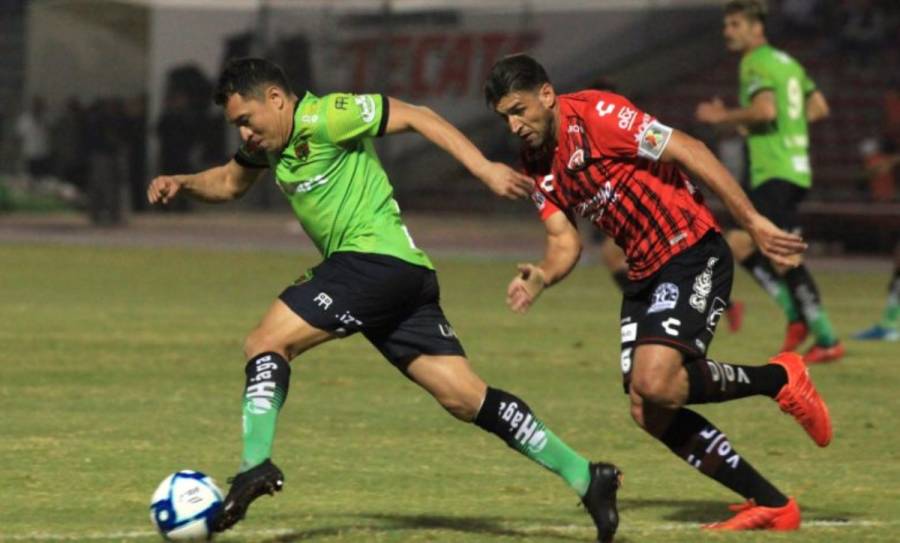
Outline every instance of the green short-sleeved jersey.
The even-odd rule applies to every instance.
[[[390,255],[413,264],[434,269],[426,253],[416,247],[400,216],[399,207],[393,196],[393,189],[374,149],[372,138],[383,134],[388,118],[388,100],[382,95],[358,95],[339,93],[318,97],[307,92],[295,108],[293,130],[287,146],[280,154],[249,152],[243,145],[234,157],[237,162],[248,167],[269,167],[274,171],[276,181],[288,199],[301,225],[325,258],[338,251],[350,251]]]
[[[768,45],[764,45],[755,49],[743,57],[740,66],[740,103],[742,107],[748,107],[756,93],[765,90],[772,91],[775,96],[777,115],[775,121],[764,125],[751,126],[748,138],[751,186],[755,188],[765,181],[776,178],[787,180],[805,188],[811,187],[811,170],[808,152],[809,142],[806,115],[806,99],[816,88],[814,82],[809,78],[801,65],[789,55]]]

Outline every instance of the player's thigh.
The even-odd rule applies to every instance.
[[[407,366],[407,376],[430,394],[445,408],[459,418],[469,421],[473,420],[477,414],[486,393],[487,385],[473,370],[466,357],[455,355],[420,355]]]
[[[330,332],[314,327],[289,307],[281,299],[276,299],[267,311],[257,326],[246,338],[244,349],[246,357],[250,358],[265,352],[276,352],[290,360],[310,348],[336,337]]]

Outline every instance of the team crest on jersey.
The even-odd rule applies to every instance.
[[[300,161],[306,161],[310,153],[309,144],[307,140],[301,140],[294,146],[294,150],[297,157]]]
[[[369,123],[374,120],[376,113],[375,101],[371,95],[359,95],[355,97],[355,101],[360,110],[360,117],[365,123]]]
[[[570,155],[567,165],[567,168],[570,170],[575,171],[583,169],[585,165],[585,154],[583,149],[579,148]]]
[[[675,308],[679,297],[679,288],[673,283],[666,282],[659,285],[654,291],[652,296],[651,305],[647,311],[647,315]]]

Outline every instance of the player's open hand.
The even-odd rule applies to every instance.
[[[701,122],[711,124],[717,124],[721,122],[725,115],[726,111],[725,105],[719,97],[716,97],[711,100],[698,104],[695,113],[696,119]]]
[[[149,203],[154,204],[160,202],[167,205],[175,196],[179,192],[181,185],[174,176],[159,176],[152,181],[147,190],[147,196]]]
[[[760,251],[776,264],[785,267],[792,268],[798,266],[802,260],[802,255],[807,246],[801,236],[789,233],[779,228],[762,215],[756,214],[747,226],[747,229]]]
[[[534,189],[534,182],[530,177],[518,172],[506,165],[498,162],[490,162],[483,172],[479,172],[479,177],[496,195],[510,199],[517,199],[526,198],[530,196]]]
[[[512,311],[521,314],[526,313],[530,307],[536,300],[545,287],[545,283],[543,271],[538,267],[532,264],[519,264],[518,269],[519,273],[510,283],[507,290],[506,302]]]

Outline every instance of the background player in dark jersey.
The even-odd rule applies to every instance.
[[[892,277],[888,285],[888,294],[882,318],[878,323],[854,335],[854,339],[869,340],[900,341],[900,242],[895,246],[894,255],[894,269]]]
[[[485,84],[486,100],[524,142],[526,172],[540,180],[533,195],[548,233],[545,257],[539,264],[521,264],[507,291],[507,302],[514,311],[526,312],[544,289],[562,280],[576,264],[581,250],[580,237],[573,224],[576,214],[588,219],[614,239],[624,249],[629,261],[629,280],[621,309],[622,371],[634,421],[689,464],[749,500],[733,519],[708,526],[716,530],[795,529],[801,524],[798,503],[780,492],[735,451],[722,432],[699,414],[683,407],[687,404],[721,402],[754,395],[774,397],[783,411],[791,413],[818,445],[827,446],[833,436],[827,408],[816,391],[799,354],[783,353],[764,366],[738,366],[709,359],[705,354],[730,293],[733,272],[730,252],[691,178],[703,182],[717,194],[766,255],[783,266],[795,265],[805,246],[800,237],[783,231],[756,211],[735,180],[702,143],[657,121],[618,94],[590,91],[557,96],[542,66],[526,55],[514,55],[495,63]]]
[[[768,44],[764,26],[766,12],[764,4],[758,0],[733,0],[726,5],[723,27],[728,49],[743,54],[740,69],[740,107],[728,110],[719,98],[699,104],[696,114],[698,120],[712,124],[738,127],[747,138],[750,164],[751,201],[760,212],[786,231],[800,232],[800,225],[797,208],[811,186],[812,177],[808,152],[808,123],[827,117],[829,110],[825,98],[795,59]],[[816,342],[804,356],[806,363],[834,361],[844,355],[844,349],[837,339],[815,282],[805,265],[788,268],[775,264],[774,268],[765,255],[755,248],[751,239],[742,231],[729,232],[728,240],[738,260],[784,311],[789,323],[782,351],[795,351],[812,331]]]
[[[413,130],[454,156],[499,196],[528,196],[533,181],[502,164],[489,162],[465,136],[433,111],[380,95],[329,94],[320,98],[308,92],[295,95],[280,68],[264,59],[241,59],[230,62],[219,80],[216,101],[224,107],[227,119],[238,128],[244,144],[227,164],[195,174],[156,177],[147,191],[150,203],[166,203],[182,192],[207,201],[227,201],[242,196],[270,167],[300,222],[325,259],[281,294],[245,341],[246,381],[243,405],[243,450],[240,468],[212,528],[221,532],[241,520],[250,504],[260,495],[281,490],[284,474],[270,461],[278,413],[287,396],[290,379],[289,361],[319,344],[359,332],[399,370],[433,396],[453,416],[497,435],[515,450],[560,476],[580,497],[595,522],[600,540],[610,542],[618,524],[615,499],[621,473],[611,464],[588,462],[545,427],[523,400],[500,389],[490,387],[471,369],[461,344],[441,308],[437,278],[429,257],[415,245],[402,221],[389,181],[373,148],[372,137]]]

